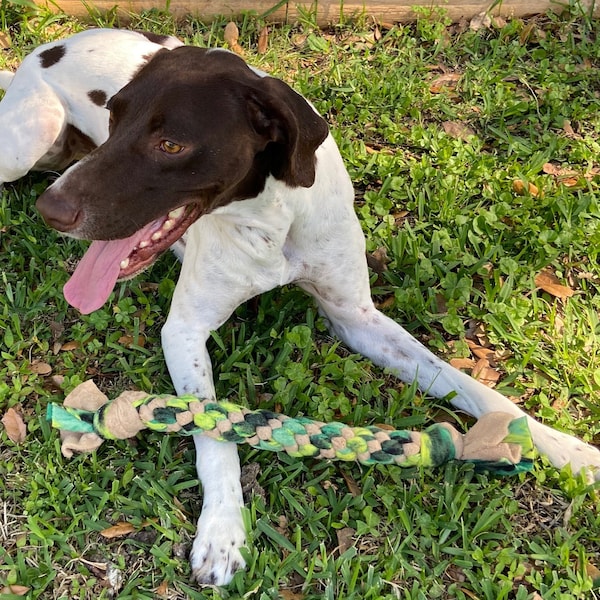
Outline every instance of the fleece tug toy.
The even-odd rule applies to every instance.
[[[61,429],[62,453],[69,458],[75,452],[95,451],[105,439],[126,439],[145,429],[181,435],[203,434],[222,442],[245,443],[262,450],[283,451],[294,457],[309,457],[355,461],[368,465],[379,464],[395,464],[401,466],[435,467],[451,460],[471,461],[478,468],[501,474],[514,474],[530,470],[532,465],[533,445],[525,417],[517,418],[505,413],[491,413],[481,418],[466,434],[462,434],[449,424],[434,424],[423,432],[388,430],[376,427],[350,427],[341,423],[320,423],[304,417],[292,418],[266,410],[251,410],[230,402],[201,400],[194,396],[149,395],[143,392],[124,392],[111,402],[99,390],[91,380],[75,388],[66,398],[64,405],[49,404],[47,417],[53,427]]]

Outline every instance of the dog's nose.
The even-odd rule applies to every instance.
[[[78,225],[81,219],[81,211],[59,193],[50,188],[37,199],[36,206],[44,220],[49,226],[61,232],[69,232],[74,230]]]

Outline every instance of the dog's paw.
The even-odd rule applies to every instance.
[[[245,562],[240,552],[240,548],[245,544],[246,535],[241,514],[238,508],[235,514],[224,514],[220,512],[204,510],[199,518],[197,531],[190,556],[193,579],[200,584],[221,585],[227,585],[231,580],[235,572],[245,567]]]

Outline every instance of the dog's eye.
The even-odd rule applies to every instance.
[[[184,147],[174,142],[168,140],[164,140],[160,142],[159,147],[160,150],[168,154],[177,154],[183,151]]]

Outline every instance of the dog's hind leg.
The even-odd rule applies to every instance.
[[[54,168],[53,152],[60,154],[62,148],[55,146],[60,140],[66,126],[66,117],[65,108],[50,87],[42,81],[32,90],[26,86],[27,82],[22,83],[15,77],[0,104],[0,138],[2,142],[2,151],[0,155],[0,182],[10,182],[22,177],[35,167],[39,169]]]

